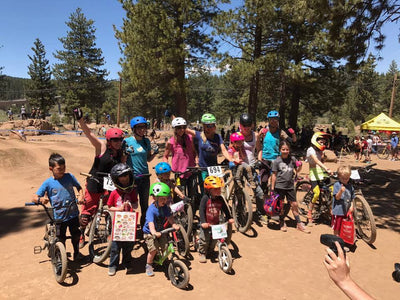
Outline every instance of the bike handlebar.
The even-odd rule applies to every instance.
[[[177,231],[172,227],[165,229],[161,231],[160,230],[161,235],[168,234],[170,232],[172,232]],[[153,233],[153,237],[156,238],[156,237]]]
[[[49,207],[44,204],[40,202],[39,203],[33,202],[27,202],[26,201],[25,206],[32,206],[37,205],[37,206],[41,205],[44,209],[47,215],[51,221],[56,222],[64,222],[67,217],[69,216],[71,208],[75,202],[76,203],[78,202],[76,201],[71,201],[68,205],[60,207],[60,209],[65,208],[67,208],[67,213],[66,213],[64,218],[62,219],[57,219],[57,220],[52,217],[49,212],[50,210],[54,210],[54,208],[53,207]]]

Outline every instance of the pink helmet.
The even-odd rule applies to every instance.
[[[245,138],[244,137],[242,133],[240,132],[235,132],[231,134],[230,137],[230,141],[233,142],[240,141],[244,141]]]
[[[124,132],[121,129],[117,128],[111,128],[106,131],[106,140],[108,141],[113,138],[121,138],[121,140],[124,136]]]

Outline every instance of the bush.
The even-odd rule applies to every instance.
[[[348,130],[348,135],[354,135],[355,131],[355,125],[354,123],[351,119],[347,121],[346,126]]]
[[[55,125],[56,125],[60,124],[61,120],[59,115],[56,113],[52,113],[50,118],[50,122]]]

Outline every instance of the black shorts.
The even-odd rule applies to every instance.
[[[296,194],[294,188],[292,189],[279,189],[275,188],[275,193],[278,194],[280,199],[284,200],[285,196],[287,200],[287,202],[296,202]]]

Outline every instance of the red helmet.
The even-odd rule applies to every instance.
[[[117,128],[111,128],[106,131],[106,140],[108,141],[113,138],[121,138],[121,140],[124,136],[124,132],[121,129]]]

